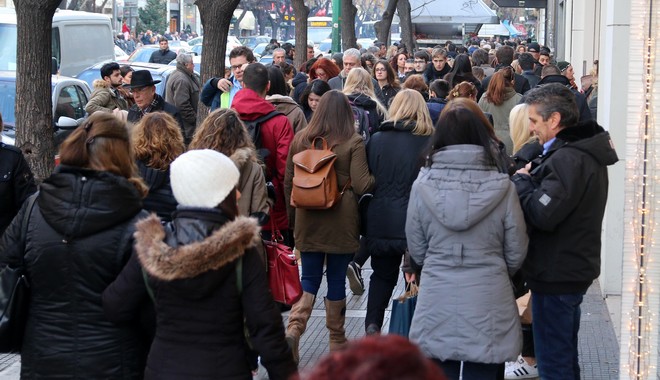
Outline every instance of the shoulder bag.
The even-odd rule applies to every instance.
[[[273,218],[271,218],[271,229],[272,235],[271,240],[263,240],[264,248],[266,252],[268,267],[268,279],[269,285],[273,299],[277,302],[288,305],[292,305],[300,299],[303,293],[299,273],[297,261],[295,255],[290,247],[282,243],[283,239],[282,235],[275,226]]]

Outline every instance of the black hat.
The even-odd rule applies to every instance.
[[[530,52],[539,53],[540,51],[540,46],[538,43],[534,42],[533,42],[529,44],[528,43],[527,51]]]
[[[134,88],[138,88],[150,86],[157,84],[161,82],[161,80],[153,80],[151,73],[147,70],[138,70],[133,72],[130,84],[125,84],[124,86],[132,89]]]

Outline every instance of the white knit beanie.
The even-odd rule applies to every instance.
[[[208,149],[192,150],[182,154],[171,163],[170,170],[170,179],[172,191],[178,203],[183,206],[209,208],[213,208],[220,204],[235,187],[239,180],[240,174],[234,162],[222,153]]]

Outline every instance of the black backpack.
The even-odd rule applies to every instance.
[[[271,153],[267,149],[263,148],[262,140],[262,136],[260,131],[261,127],[261,124],[265,122],[278,115],[284,115],[280,112],[275,110],[252,121],[243,120],[243,124],[244,123],[250,137],[256,148],[257,154],[261,162],[264,162],[265,158]]]
[[[373,132],[370,123],[369,112],[362,107],[357,105],[349,100],[353,112],[355,123],[355,127],[356,133],[362,137],[364,143],[366,144],[370,138],[370,136]]]

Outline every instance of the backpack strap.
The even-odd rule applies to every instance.
[[[250,121],[251,122],[257,124],[263,123],[264,122],[278,115],[285,115],[275,109],[267,114],[260,117],[254,120]]]

